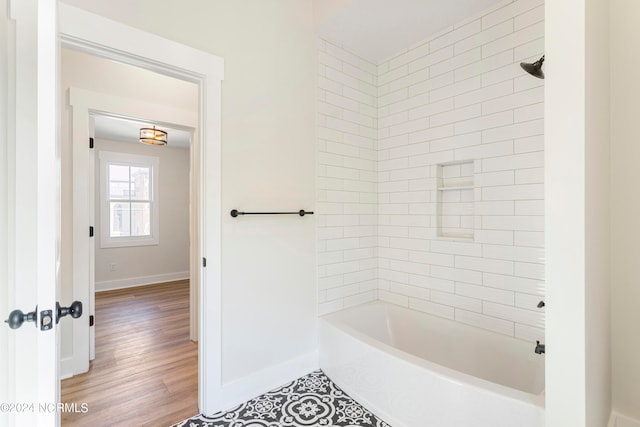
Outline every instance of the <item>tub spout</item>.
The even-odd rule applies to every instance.
[[[540,344],[540,341],[536,341],[535,353],[538,354],[544,354],[545,352],[545,344]]]

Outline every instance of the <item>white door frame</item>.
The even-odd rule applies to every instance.
[[[0,421],[3,425],[58,425],[59,417],[56,411],[50,409],[59,399],[57,368],[58,363],[57,344],[59,328],[66,321],[46,323],[52,328],[41,328],[42,320],[55,318],[55,305],[59,283],[59,161],[57,155],[57,81],[56,2],[48,0],[11,0],[8,15],[2,14],[3,30],[9,30],[0,39],[7,47],[1,68],[9,72],[2,76],[3,84],[15,83],[15,89],[8,86],[6,90],[8,111],[3,111],[7,118],[2,140],[3,184],[7,189],[2,193],[8,197],[0,205],[5,213],[0,219],[3,232],[1,278],[6,290],[5,310],[19,309],[26,313],[32,311],[37,306],[35,322],[25,322],[22,327],[2,334],[8,345],[0,350],[7,353],[2,359],[8,369],[3,378],[3,404],[23,403],[22,410],[5,406]]]
[[[9,111],[14,100],[9,98],[9,78],[4,79],[9,69],[9,27],[8,4],[7,0],[0,0],[0,74],[4,77],[0,84],[0,135],[0,314],[10,313],[13,309],[13,301],[9,302],[10,289],[9,280],[8,257],[10,252],[8,211],[9,211],[8,171],[9,167]],[[9,402],[12,397],[14,381],[10,380],[13,362],[13,352],[7,351],[0,351],[0,385],[0,402]],[[3,327],[0,331],[0,346],[8,350],[14,348],[14,344],[9,342],[9,328]],[[0,412],[0,425],[9,425],[10,414],[6,412]]]
[[[197,132],[200,155],[199,221],[202,238],[200,252],[206,260],[206,268],[202,268],[199,283],[200,306],[199,345],[199,408],[202,413],[210,414],[218,410],[222,391],[221,290],[221,85],[223,78],[224,63],[221,58],[116,22],[59,2],[59,33],[63,46],[81,50],[94,55],[104,57],[198,84],[199,88],[199,120]]]
[[[99,93],[72,87],[64,95],[71,109],[71,143],[73,155],[73,298],[86,301],[85,312],[87,316],[95,314],[94,242],[88,236],[87,232],[89,225],[95,226],[95,155],[89,147],[88,140],[92,136],[91,121],[91,114],[100,113],[135,119],[170,127],[196,130],[198,126],[198,113],[109,94]],[[72,356],[60,360],[60,377],[65,378],[88,371],[89,361],[95,359],[95,330],[89,327],[87,322],[71,323],[73,330],[73,347]],[[189,241],[196,243],[200,242],[197,212],[190,211],[190,224],[195,224],[195,231]],[[198,286],[198,271],[191,270],[190,294],[197,297],[196,290]],[[191,160],[199,159],[197,133],[195,131],[191,149],[192,153]],[[190,199],[197,203],[198,194],[197,177],[190,187]],[[197,320],[196,309],[197,299],[193,298],[190,307],[190,319]],[[197,245],[192,250],[191,258],[201,259]],[[190,169],[194,169],[193,163]]]

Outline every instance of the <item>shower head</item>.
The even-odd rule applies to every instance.
[[[541,58],[533,63],[529,63],[521,62],[520,65],[524,70],[533,76],[544,80],[544,73],[542,70],[542,66],[546,57],[543,55]]]

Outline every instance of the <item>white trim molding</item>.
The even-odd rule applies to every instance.
[[[185,271],[183,272],[168,273],[162,274],[136,277],[98,282],[95,283],[95,292],[101,292],[135,287],[184,280],[189,279],[189,271]]]
[[[225,384],[223,387],[222,399],[218,404],[224,411],[234,407],[255,397],[256,390],[272,390],[283,385],[283,378],[287,378],[292,381],[313,371],[319,369],[319,354],[317,350],[286,361],[280,364],[269,367]]]
[[[614,411],[612,413],[607,427],[640,427],[640,420],[634,420]]]

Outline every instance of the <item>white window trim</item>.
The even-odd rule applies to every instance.
[[[160,161],[159,157],[137,155],[131,154],[106,151],[99,151],[100,171],[100,248],[109,248],[159,245],[159,165]],[[151,166],[152,171],[151,194],[151,236],[126,237],[110,237],[109,204],[107,198],[108,191],[107,166],[111,163],[120,163],[133,166]]]

